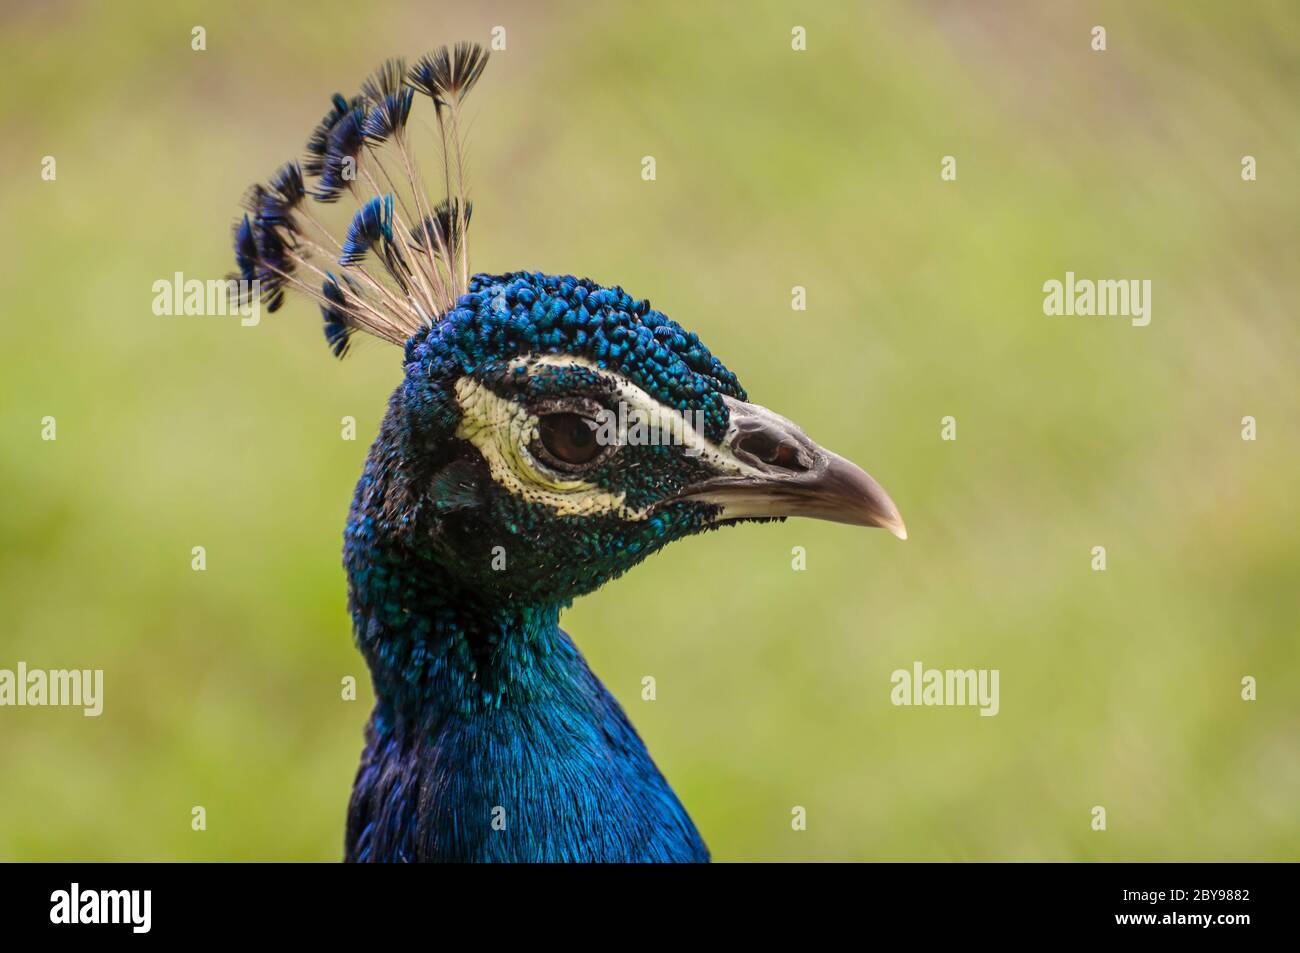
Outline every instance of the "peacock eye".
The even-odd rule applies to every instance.
[[[563,468],[583,467],[595,461],[605,449],[598,439],[598,422],[580,414],[569,412],[543,414],[538,421],[539,441],[548,463],[557,464]]]

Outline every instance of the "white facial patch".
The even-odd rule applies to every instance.
[[[587,516],[613,514],[628,520],[644,520],[651,510],[626,506],[624,492],[613,492],[587,481],[565,478],[537,462],[528,449],[538,437],[538,418],[522,403],[504,398],[473,378],[466,375],[455,382],[455,392],[462,416],[455,435],[473,444],[487,463],[494,481],[529,502],[543,503],[562,516]],[[728,447],[714,445],[678,411],[659,402],[638,386],[582,357],[549,355],[515,359],[510,369],[524,368],[526,374],[543,367],[583,367],[611,385],[615,400],[628,409],[622,420],[639,420],[658,428],[657,443],[681,445],[686,453],[722,475],[763,475],[734,456]],[[625,429],[620,426],[619,441],[625,441]]]
[[[590,482],[564,478],[539,465],[527,448],[537,437],[538,418],[521,403],[505,399],[467,375],[456,382],[455,391],[462,415],[455,435],[474,444],[487,463],[493,479],[512,493],[530,502],[545,504],[561,516],[587,516],[611,514],[630,520],[644,519],[649,511],[626,507],[624,493],[613,493]]]

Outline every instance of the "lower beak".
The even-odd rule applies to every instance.
[[[907,539],[907,531],[895,504],[877,481],[854,463],[812,442],[796,424],[761,406],[725,397],[731,420],[721,448],[740,463],[740,473],[715,477],[685,488],[675,499],[714,504],[722,508],[720,519],[803,516],[855,525],[884,528],[900,539]]]

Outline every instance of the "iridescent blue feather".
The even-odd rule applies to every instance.
[[[348,229],[338,264],[345,266],[359,264],[374,245],[381,242],[392,242],[393,198],[390,194],[382,197],[377,196],[366,203],[355,215]]]

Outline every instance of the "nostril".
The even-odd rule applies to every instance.
[[[801,462],[797,445],[791,441],[776,438],[768,432],[760,431],[753,431],[742,435],[736,440],[735,447],[769,465],[790,470],[803,471],[808,468]]]

